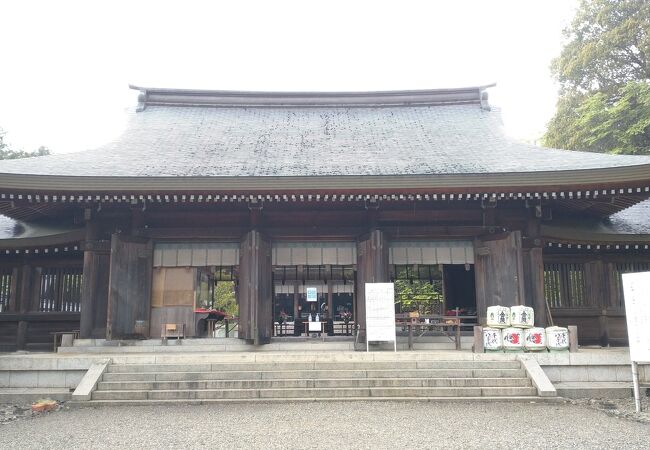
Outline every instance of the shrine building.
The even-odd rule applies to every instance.
[[[484,325],[487,306],[524,304],[535,308],[536,324],[577,325],[581,344],[625,345],[626,333],[621,273],[650,269],[650,157],[601,154],[543,148],[519,142],[505,135],[499,112],[488,104],[487,86],[414,91],[321,93],[212,91],[132,87],[141,93],[123,134],[100,148],[82,152],[0,162],[0,345],[0,351],[50,349],[52,332],[78,330],[81,338],[131,339],[135,336],[158,338],[165,323],[184,324],[187,336],[204,336],[208,331],[196,315],[223,307],[217,298],[222,287],[233,292],[239,319],[238,337],[256,345],[270,343],[283,321],[297,323],[315,311],[330,320],[333,335],[341,334],[347,316],[363,341],[365,326],[365,282],[401,281],[431,285],[436,297],[435,312],[464,311]],[[316,301],[307,298],[308,287],[316,287]]]

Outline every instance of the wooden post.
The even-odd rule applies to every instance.
[[[480,326],[474,326],[473,329],[474,334],[473,339],[473,353],[484,353],[483,327],[479,325]]]
[[[600,344],[603,348],[609,346],[609,324],[608,315],[609,297],[608,299],[609,287],[607,281],[607,276],[606,265],[600,260],[595,260],[585,263],[585,293],[586,299],[592,307],[597,308],[600,312],[598,318],[599,338]]]
[[[110,260],[110,241],[101,241],[96,225],[89,221],[86,225],[86,240],[84,246],[84,257],[83,278],[81,298],[80,331],[80,338],[100,338],[105,336],[106,328],[109,282]]]
[[[17,334],[16,341],[16,350],[25,350],[26,346],[27,335],[28,327],[28,322],[24,321],[19,321],[18,324]]]
[[[535,315],[535,325],[544,328],[548,326],[548,317],[544,294],[544,274],[542,248],[533,248],[523,249],[522,254],[525,291],[525,304],[533,308]]]
[[[38,283],[33,282],[33,271],[31,266],[27,264],[24,264],[21,270],[19,299],[18,303],[19,303],[17,310],[23,314],[32,310],[32,288],[34,285],[34,290],[39,287]]]
[[[355,322],[359,324],[360,328],[360,341],[365,341],[365,329],[366,325],[365,318],[366,311],[365,304],[365,283],[375,283],[388,282],[389,278],[388,255],[389,245],[385,233],[378,229],[374,229],[357,243],[357,270]]]
[[[570,353],[574,353],[578,351],[579,346],[578,341],[578,333],[577,326],[571,325],[570,325],[566,328],[568,328],[569,338],[569,351]]]

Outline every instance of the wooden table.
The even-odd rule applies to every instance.
[[[309,328],[309,324],[319,324],[319,327],[320,331],[318,331],[324,341],[325,333],[324,329],[326,322],[324,321],[303,321],[303,329],[305,330],[306,336],[308,336],[313,332],[317,332],[315,331],[311,331]]]
[[[409,350],[413,350],[413,329],[417,327],[436,328],[442,329],[448,337],[451,337],[447,330],[450,328],[454,331],[454,340],[456,350],[461,350],[461,327],[469,324],[462,324],[462,319],[469,319],[476,318],[473,316],[449,316],[428,315],[415,318],[403,317],[396,320],[396,326],[408,327],[408,346]],[[426,318],[429,322],[423,322]]]

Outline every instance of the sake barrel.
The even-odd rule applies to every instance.
[[[527,306],[519,305],[510,307],[511,314],[510,317],[510,324],[512,327],[523,328],[528,328],[533,327],[534,323],[534,312],[533,308]]]
[[[569,342],[568,329],[563,327],[557,327],[555,326],[546,328],[547,346],[549,350],[554,351],[568,350],[569,346]]]
[[[520,328],[509,327],[502,330],[503,347],[505,351],[522,351],[524,347],[524,330]]]
[[[510,326],[510,308],[501,306],[491,306],[487,308],[487,326],[494,328],[505,328]]]
[[[483,329],[483,339],[484,347],[485,351],[500,351],[503,349],[501,329],[485,327]]]
[[[539,351],[546,350],[546,332],[544,328],[532,327],[534,328],[528,328],[524,330],[524,349],[532,351]]]

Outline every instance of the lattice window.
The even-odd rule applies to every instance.
[[[12,269],[0,269],[0,312],[8,311],[9,307],[9,304],[12,292],[11,293],[12,277]]]
[[[617,308],[624,308],[624,297],[622,279],[622,274],[627,273],[641,272],[650,271],[650,262],[627,262],[623,263],[616,263],[613,268],[613,273],[611,278],[615,288],[616,296],[610,299],[610,306]]]
[[[82,279],[82,268],[43,268],[41,272],[39,296],[39,311],[44,312],[80,312]]]
[[[578,263],[546,263],[544,266],[544,287],[545,297],[551,308],[577,308],[589,306],[586,300],[585,277],[584,264]]]

